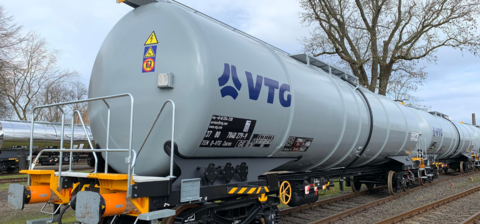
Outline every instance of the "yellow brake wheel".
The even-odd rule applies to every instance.
[[[280,199],[283,204],[287,204],[290,202],[292,195],[292,189],[290,183],[287,181],[283,181],[280,187],[279,193]]]

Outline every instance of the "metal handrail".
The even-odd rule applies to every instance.
[[[91,149],[95,149],[93,148],[93,144],[87,131],[86,128],[85,124],[82,117],[80,113],[80,111],[76,110],[73,113],[72,128],[71,145],[71,149],[73,149],[73,137],[74,131],[73,126],[75,115],[76,114],[78,114],[79,118],[83,128]],[[98,162],[96,159],[94,168],[94,172],[95,174],[98,170]],[[71,167],[72,159],[71,157],[69,164],[70,165],[70,169],[71,171]],[[70,156],[72,157],[73,152],[70,152]],[[61,160],[59,165],[62,166],[62,162]]]
[[[150,129],[147,134],[138,151],[137,156],[138,157],[139,156],[142,149],[151,133],[151,132],[156,124],[159,117],[163,111],[167,103],[171,102],[173,111],[172,114],[172,132],[171,141],[170,162],[170,174],[167,178],[175,178],[175,176],[173,176],[173,172],[174,154],[174,146],[175,118],[175,104],[172,100],[168,99],[164,103],[162,107],[156,117]],[[136,157],[132,165],[132,169],[134,169],[136,162]]]
[[[133,130],[134,102],[133,96],[129,93],[120,94],[107,96],[103,97],[98,97],[82,100],[52,104],[40,106],[35,107],[32,112],[31,126],[30,135],[30,142],[29,165],[29,170],[32,170],[34,166],[32,163],[33,153],[33,139],[35,116],[35,111],[38,109],[53,107],[58,107],[62,113],[62,125],[60,149],[46,149],[42,150],[36,157],[35,162],[37,162],[40,156],[44,152],[60,152],[60,159],[63,159],[63,152],[106,152],[107,162],[108,160],[108,151],[115,152],[128,152],[127,164],[129,164],[128,171],[128,182],[127,193],[130,198],[131,196],[131,178],[132,162],[132,158]],[[97,149],[93,149],[93,146],[88,136],[84,122],[80,116],[84,130],[86,134],[92,149],[85,150],[73,149],[68,150],[63,148],[64,132],[64,128],[65,114],[61,106],[70,104],[90,102],[95,101],[102,100],[106,105],[108,109],[107,132],[109,135],[110,123],[110,107],[106,100],[108,99],[119,98],[122,97],[130,97],[130,119],[129,142],[129,148],[122,150]],[[95,172],[97,169],[98,159],[95,153],[93,153],[95,160]],[[61,177],[62,167],[62,161],[60,161],[59,172],[59,178]],[[109,136],[107,135],[107,141],[106,145],[108,146],[109,142]],[[30,183],[30,175],[28,175],[28,183]],[[108,163],[106,163],[106,167],[108,168]],[[134,156],[137,153],[133,152]],[[136,155],[134,158],[136,159]],[[59,183],[60,186],[60,180]]]
[[[107,126],[106,143],[106,149],[109,149],[110,131],[110,123],[111,122],[107,122]],[[107,150],[105,153],[105,173],[108,173],[108,165],[109,153]],[[103,101],[107,107],[108,108],[107,113],[107,120],[110,121],[111,116],[110,115],[110,106],[105,99]],[[133,114],[133,111],[132,112]]]

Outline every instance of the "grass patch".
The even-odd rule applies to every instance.
[[[20,216],[22,217],[16,217],[15,219],[7,220],[2,221],[2,224],[24,224],[29,220],[34,220],[38,219],[47,218],[51,217],[51,215],[45,214],[36,214],[28,213],[24,213]]]
[[[44,214],[26,214],[22,216],[24,217],[0,222],[3,224],[24,224],[27,222],[26,221],[39,219],[46,218],[50,218],[51,216],[52,215]],[[77,222],[75,216],[75,211],[71,210],[69,210],[69,211],[65,213],[62,219],[62,223],[73,223]]]
[[[28,213],[24,213],[19,217],[14,218],[14,219],[2,221],[1,223],[4,224],[23,224],[27,222],[25,221],[40,219],[46,218],[50,218],[52,216],[50,215],[37,212],[32,213],[34,214]],[[75,211],[71,210],[68,210],[64,215],[62,219],[62,223],[73,223],[77,222],[75,216]]]
[[[0,191],[8,190],[10,183],[5,183],[7,184],[0,184]],[[25,186],[28,184],[25,182],[21,182],[23,183],[19,183],[17,184],[21,184]]]
[[[0,179],[16,178],[27,177],[27,174],[23,174],[13,175],[3,176],[5,175],[0,174]]]
[[[468,179],[468,178],[467,176],[466,182],[457,184],[454,184],[453,187],[460,187],[468,185],[473,183],[478,182],[480,181],[480,176],[478,176],[472,179],[474,180],[471,183]]]

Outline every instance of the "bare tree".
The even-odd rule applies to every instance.
[[[10,70],[16,66],[15,59],[17,56],[20,45],[26,38],[21,33],[21,27],[13,22],[13,17],[7,15],[3,7],[0,4],[0,76],[4,76],[6,72]],[[0,94],[0,117],[6,117],[10,115],[11,107],[8,102],[7,98],[4,94]]]
[[[425,67],[418,68],[417,64],[413,63],[409,63],[405,61],[401,61],[395,65],[396,66],[392,69],[392,73],[389,80],[389,84],[387,90],[387,96],[395,101],[409,103],[418,103],[419,99],[411,94],[417,91],[419,87],[423,85],[427,77],[427,73],[424,71]]]
[[[444,47],[451,47],[463,50],[468,50],[476,54],[480,47],[480,38],[477,34],[477,23],[480,13],[480,0],[299,0],[304,11],[300,16],[304,25],[315,27],[309,37],[305,37],[302,41],[307,51],[311,52],[315,56],[333,56],[338,57],[347,63],[355,76],[359,78],[361,84],[374,92],[378,89],[378,94],[387,95],[389,81],[396,70],[401,69],[402,64],[416,63],[421,59],[433,61],[437,59],[432,54],[438,49]]]
[[[28,37],[19,45],[19,52],[15,59],[15,66],[5,70],[0,77],[0,94],[6,96],[8,101],[14,112],[16,118],[23,120],[27,120],[30,113],[33,107],[42,103],[41,93],[42,89],[52,89],[55,85],[58,88],[68,80],[77,76],[77,71],[61,70],[56,66],[58,54],[58,51],[48,48],[46,40],[34,33],[30,33]]]
[[[70,83],[70,90],[68,96],[69,94],[70,101],[76,101],[80,100],[85,99],[88,97],[88,89],[84,83],[78,80],[77,80]],[[82,103],[78,104],[74,104],[70,105],[71,111],[79,111],[85,124],[87,125],[89,124],[88,115],[88,104],[86,103]],[[74,123],[76,124],[80,124],[81,123],[79,118],[77,114],[74,119]]]
[[[88,93],[86,85],[77,79],[67,79],[60,82],[52,83],[48,85],[44,88],[42,88],[39,98],[40,104],[44,105],[65,102],[81,100],[86,98]],[[60,122],[62,113],[58,107],[53,107],[47,108],[41,110],[37,116],[39,120],[47,121],[52,122]],[[83,114],[87,113],[87,106],[86,102],[81,104],[71,104],[61,108],[65,111],[66,118],[66,122],[72,122],[72,111],[78,110],[82,116],[85,123],[87,123]],[[77,125],[80,121],[77,114],[74,121]]]

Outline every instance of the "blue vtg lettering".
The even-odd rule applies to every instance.
[[[273,104],[275,100],[275,94],[279,89],[278,94],[279,103],[284,107],[290,107],[291,103],[292,97],[290,93],[290,85],[285,83],[280,85],[279,81],[258,75],[254,76],[251,72],[246,71],[245,73],[247,80],[249,95],[249,99],[257,101],[259,97],[261,92],[263,88],[268,88],[267,103]],[[223,88],[220,89],[221,97],[230,96],[235,100],[238,96],[238,93],[241,89],[242,85],[238,78],[237,73],[236,67],[225,62],[224,67],[224,71],[222,75],[218,78],[219,86]],[[225,86],[229,80],[231,76],[234,86]]]

